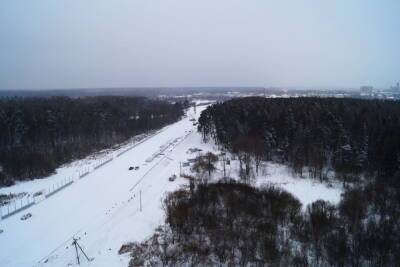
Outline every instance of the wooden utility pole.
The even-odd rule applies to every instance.
[[[79,247],[79,249],[85,257],[89,263],[91,261],[94,259],[90,259],[79,244],[78,243],[76,238],[73,238],[72,246],[73,244],[75,247],[76,254],[78,265],[80,265],[80,261],[78,249]]]
[[[142,203],[141,190],[139,191],[140,199],[140,212],[142,212]]]
[[[74,240],[72,244],[75,246],[76,255],[77,259],[78,265],[80,265],[80,260],[78,251],[77,242],[75,238],[74,239]]]

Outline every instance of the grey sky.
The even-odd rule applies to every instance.
[[[357,87],[363,84],[371,84],[377,87],[387,87],[400,80],[400,1],[394,0],[278,1],[256,0],[47,0],[0,0],[0,89],[30,88],[119,87],[167,86],[314,86]]]

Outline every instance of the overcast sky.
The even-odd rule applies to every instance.
[[[400,0],[358,0],[304,1],[235,0],[27,0],[0,0],[0,89],[118,87],[171,86],[306,86],[358,87],[367,83],[379,87],[387,87],[400,80]]]

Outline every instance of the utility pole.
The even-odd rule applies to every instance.
[[[142,199],[141,194],[142,196],[141,191],[140,189],[139,193],[140,197],[140,212],[142,212]]]
[[[79,249],[85,257],[89,263],[91,261],[94,259],[90,259],[79,244],[78,243],[76,238],[73,238],[72,246],[73,244],[75,247],[76,254],[78,265],[80,265],[80,261],[78,249],[79,247]]]
[[[78,252],[77,242],[75,238],[74,239],[74,240],[72,244],[75,246],[76,255],[77,259],[78,265],[80,265],[79,253]]]

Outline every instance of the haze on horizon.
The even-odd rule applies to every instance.
[[[236,0],[114,0],[60,0],[56,1],[44,0],[31,1],[13,0],[2,0],[0,4],[0,89],[32,89],[130,87],[230,86],[335,87],[358,87],[365,84],[385,88],[395,84],[400,78],[400,0],[376,1],[372,0],[302,1]]]

